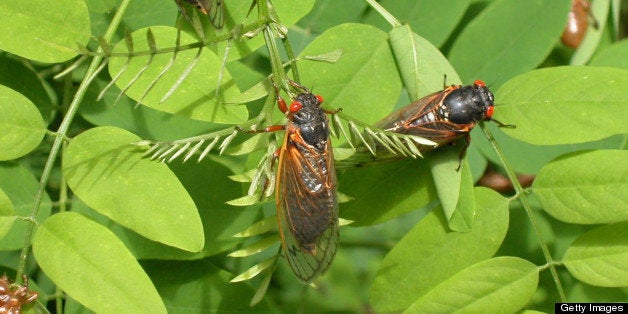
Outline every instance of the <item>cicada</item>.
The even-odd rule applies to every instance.
[[[224,5],[222,0],[183,0],[186,2],[195,7],[202,13],[208,16],[215,28],[220,29],[224,26]],[[174,0],[178,6],[180,11],[185,18],[192,24],[192,20],[187,13],[187,11],[183,5],[182,0]]]
[[[0,279],[0,313],[21,313],[22,307],[27,304],[35,301],[38,297],[38,293],[33,291],[28,290],[28,278],[23,275],[23,284],[14,289],[11,283],[7,277],[4,274]]]
[[[415,135],[431,140],[441,146],[463,137],[467,137],[467,146],[469,142],[469,133],[478,122],[492,120],[504,127],[515,127],[511,125],[506,125],[492,118],[494,110],[494,96],[484,82],[477,79],[474,84],[466,86],[456,85],[451,85],[442,90],[424,97],[389,115],[378,123],[377,127],[392,132]],[[424,151],[435,148],[431,146],[421,146],[419,150]]]
[[[334,113],[321,108],[323,98],[310,92],[307,88],[289,80],[290,85],[298,91],[289,106],[278,94],[277,100],[279,108],[286,116],[288,120],[287,124],[267,127],[262,132],[285,130],[285,135],[281,146],[278,151],[277,178],[275,182],[277,217],[282,244],[283,254],[292,270],[302,283],[308,284],[324,273],[330,266],[337,250],[339,233],[338,208],[336,187],[337,181],[330,138],[329,123],[326,113]]]
[[[561,37],[561,41],[567,46],[573,48],[577,48],[583,40],[589,25],[589,18],[592,20],[594,28],[598,29],[598,23],[591,12],[590,5],[590,1],[586,0],[572,0],[572,6],[568,16],[568,23]]]

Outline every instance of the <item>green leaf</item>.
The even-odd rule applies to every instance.
[[[276,216],[272,216],[267,218],[266,218],[255,223],[244,230],[233,235],[235,237],[250,237],[272,231],[278,231],[277,220]]]
[[[45,133],[45,127],[44,122],[39,111],[30,100],[19,93],[9,88],[0,85],[0,116],[0,127],[3,131],[0,135],[0,160],[9,160],[18,158],[27,154],[36,148],[42,140]]]
[[[600,50],[600,51],[596,53],[592,60],[590,61],[589,65],[594,66],[600,66],[615,67],[624,69],[628,69],[628,58],[624,58],[628,53],[628,39],[624,39],[617,42]]]
[[[70,59],[77,55],[76,42],[85,46],[91,35],[89,15],[85,2],[81,0],[55,0],[53,10],[48,3],[36,1],[5,0],[0,3],[0,19],[2,23],[0,27],[0,49],[36,61],[50,63],[62,62]]]
[[[612,135],[628,133],[628,126],[625,122],[622,113],[628,105],[628,88],[628,71],[614,68],[594,67],[556,67],[536,70],[519,76],[507,82],[496,94],[499,104],[505,104],[496,110],[496,119],[518,126],[516,128],[502,129],[509,136],[533,144],[550,145],[587,142],[601,139]]]
[[[458,203],[462,177],[462,172],[458,170],[460,153],[459,149],[452,146],[447,146],[439,149],[438,153],[432,155],[428,161],[431,167],[430,168],[435,185],[441,204],[447,220],[450,221]],[[467,170],[466,174],[470,174]]]
[[[628,222],[624,221],[619,223],[603,226],[590,231],[578,238],[566,252],[563,260],[565,265],[571,274],[579,280],[591,285],[605,287],[624,287],[628,286]]]
[[[525,260],[514,257],[498,257],[483,261],[466,268],[443,282],[417,300],[407,309],[406,313],[509,313],[515,313],[529,302],[537,287],[539,278],[538,268],[533,264]]]
[[[154,55],[151,61],[151,56],[135,56],[125,68],[126,58],[111,58],[109,65],[110,76],[115,77],[120,71],[124,71],[115,84],[123,90],[138,74],[140,75],[124,93],[128,96],[151,108],[194,119],[219,123],[240,123],[246,120],[248,112],[245,106],[237,106],[243,102],[240,91],[226,69],[222,74],[221,83],[217,93],[217,85],[222,62],[211,50],[204,49],[196,60],[198,49],[192,49],[179,51],[171,67],[160,78],[160,74],[173,58],[173,53],[167,53]],[[175,47],[178,29],[164,26],[155,26],[133,32],[134,50],[139,51],[149,50],[147,39],[147,33],[150,28],[158,48]],[[170,89],[181,79],[181,75],[187,71],[189,66],[197,62],[173,93],[168,98],[164,100]],[[180,40],[182,45],[194,43],[196,39],[182,32]],[[115,45],[114,52],[127,52],[127,46],[121,41]],[[249,96],[245,101],[252,101],[265,95],[257,93]],[[235,102],[232,98],[238,98]]]
[[[39,265],[49,278],[67,294],[95,312],[118,313],[165,313],[166,309],[150,279],[124,245],[106,228],[76,213],[67,212],[53,215],[37,230],[33,242],[33,253]]]
[[[116,102],[120,90],[115,86],[108,89],[99,103],[97,99],[101,91],[107,84],[104,77],[98,77],[92,82],[85,96],[84,103],[93,105],[80,106],[79,111],[80,115],[92,124],[99,126],[115,126],[126,130],[146,139],[158,139],[166,141],[175,140],[209,132],[224,128],[224,125],[209,123],[205,121],[194,120],[174,114],[156,110],[146,106],[135,107],[136,102],[124,95]]]
[[[475,219],[476,209],[476,205],[474,189],[474,182],[469,168],[468,161],[464,160],[462,167],[459,171],[462,173],[462,180],[460,184],[459,195],[454,209],[453,214],[449,220],[449,227],[452,231],[463,232],[467,232],[471,229]]]
[[[16,163],[8,162],[0,162],[0,190],[4,191],[10,200],[17,216],[28,217],[32,215],[35,201],[34,195],[37,195],[39,188],[39,182],[28,169]],[[24,243],[29,222],[22,220],[16,220],[8,234],[3,237],[0,241],[0,250],[5,251],[21,249]],[[51,200],[47,193],[44,191],[36,216],[37,221],[43,221],[50,215],[51,209]]]
[[[617,222],[628,220],[628,194],[621,191],[628,191],[628,163],[624,162],[628,159],[628,151],[622,150],[598,150],[596,151],[582,152],[565,155],[546,165],[538,174],[532,187],[546,211],[555,218],[564,222],[584,224],[593,224]]]
[[[248,280],[255,277],[268,268],[275,265],[277,261],[277,257],[274,257],[263,261],[251,267],[231,280],[231,283],[239,282]]]
[[[17,218],[15,215],[16,214],[12,203],[8,196],[0,188],[0,240],[9,232]]]
[[[272,5],[280,19],[281,25],[288,27],[292,26],[309,12],[310,12],[315,2],[314,0],[293,1],[294,0],[273,0]],[[225,26],[218,34],[224,34],[229,32],[240,26],[241,23],[248,24],[255,21],[257,14],[249,14],[249,10],[251,6],[251,2],[245,1],[223,1],[226,13]],[[251,54],[266,44],[261,33],[254,38],[246,40],[246,39],[237,38],[230,43],[231,47],[228,56],[228,60],[235,60]],[[222,59],[225,53],[226,41],[222,41],[214,45],[207,47],[213,50]],[[215,31],[213,27],[208,22],[205,31],[206,33]],[[253,12],[258,10],[254,7]]]
[[[340,204],[340,211],[343,218],[355,221],[354,225],[359,226],[377,224],[391,219],[408,212],[427,206],[436,200],[437,196],[427,163],[423,160],[406,159],[370,167],[356,167],[338,171],[338,180],[339,192],[350,196],[353,200]]]
[[[280,242],[279,234],[275,234],[270,236],[269,236],[258,241],[252,244],[238,250],[228,254],[229,257],[247,257],[259,253]]]
[[[34,68],[28,66],[23,62],[8,54],[0,55],[0,84],[10,88],[28,98],[37,107],[47,124],[52,117],[51,111],[58,109],[53,108],[50,97],[45,88],[44,84],[48,84],[43,79],[39,77]]]
[[[591,13],[599,23],[598,28],[593,27],[593,23],[587,15],[589,21],[585,36],[577,49],[572,56],[570,63],[572,65],[583,65],[587,63],[591,57],[597,50],[603,34],[606,23],[604,23],[607,19],[609,13],[610,1],[593,1],[591,4]]]
[[[444,44],[446,40],[461,20],[465,12],[471,1],[467,0],[444,1],[422,0],[408,1],[386,0],[379,1],[379,3],[399,20],[409,24],[416,33],[430,42],[435,46],[439,47]],[[385,30],[391,27],[372,9],[367,15],[366,22],[377,26]]]
[[[342,108],[344,112],[350,113],[351,117],[365,122],[374,123],[390,112],[398,97],[401,87],[401,83],[387,39],[387,34],[371,26],[360,24],[343,24],[326,31],[320,35],[301,52],[300,56],[324,54],[337,49],[342,49],[342,56],[338,62],[334,63],[319,62],[313,63],[307,63],[307,67],[301,66],[299,70],[302,81],[302,85],[312,87],[315,93],[322,95],[325,100],[324,106],[328,108]]]
[[[443,80],[446,76],[447,84],[459,84],[460,82],[458,75],[440,51],[429,42],[412,31],[409,26],[405,25],[393,29],[389,34],[389,39],[397,64],[400,73],[411,100],[417,100],[426,95],[443,88]]]
[[[11,216],[16,214],[15,210],[12,203],[10,199],[3,190],[0,189],[0,216]]]
[[[476,79],[481,79],[497,86],[516,75],[533,69],[543,62],[551,51],[562,33],[571,4],[571,0],[547,0],[525,1],[498,0],[492,2],[489,6],[470,22],[458,37],[452,46],[449,55],[449,60],[465,83],[471,82]]]
[[[193,252],[200,251],[204,244],[203,229],[196,206],[184,188],[167,166],[141,157],[141,153],[131,143],[138,141],[138,137],[126,131],[112,127],[97,127],[84,132],[71,141],[63,157],[63,172],[71,189],[78,197],[95,210],[122,225],[152,240]]]
[[[163,259],[186,260],[197,259],[218,254],[230,250],[243,240],[233,237],[235,233],[252,224],[260,219],[260,213],[255,210],[244,210],[240,208],[235,208],[225,204],[227,200],[242,194],[242,185],[231,181],[227,178],[232,172],[222,164],[213,160],[218,158],[208,158],[199,163],[173,163],[168,166],[175,173],[198,208],[206,241],[202,251],[198,252],[189,252],[149,240],[126,228],[110,221],[77,201],[73,205],[73,209],[77,210],[98,222],[109,227],[124,243],[137,259]],[[276,229],[276,219],[272,217]]]
[[[224,312],[239,313],[262,313],[277,312],[277,309],[271,310],[268,301],[262,301],[254,307],[249,307],[248,300],[252,298],[255,291],[250,285],[242,284],[230,284],[229,280],[233,275],[206,259],[195,261],[148,261],[142,263],[153,281],[163,300],[169,313],[220,313]]]
[[[370,300],[377,312],[398,311],[408,308],[413,302],[461,270],[480,261],[490,258],[500,246],[508,228],[508,205],[507,200],[491,190],[484,188],[476,188],[477,212],[472,229],[468,233],[449,232],[446,220],[440,210],[434,210],[419,222],[412,230],[408,232],[386,256],[381,265],[370,292]]]

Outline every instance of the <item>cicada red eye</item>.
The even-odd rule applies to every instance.
[[[303,106],[301,102],[297,101],[293,101],[290,106],[289,111],[292,113],[298,112]]]
[[[316,99],[317,99],[319,104],[323,102],[323,97],[319,95],[316,95]]]
[[[486,114],[487,118],[491,118],[494,112],[494,106],[489,106],[486,110]]]
[[[480,80],[475,80],[474,83],[475,86],[480,87],[486,87],[486,85],[484,81]]]

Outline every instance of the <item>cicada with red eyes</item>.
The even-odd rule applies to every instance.
[[[183,0],[186,2],[195,7],[202,13],[208,16],[210,20],[216,29],[221,29],[224,24],[224,7],[223,0]],[[183,5],[182,0],[175,0],[183,16],[192,24],[192,20],[187,13],[187,11]]]
[[[277,178],[275,182],[277,217],[284,255],[291,269],[301,282],[308,284],[324,273],[330,266],[337,250],[339,233],[338,208],[336,187],[337,181],[330,138],[329,123],[326,113],[334,113],[321,109],[322,97],[311,93],[307,88],[289,80],[290,85],[299,91],[293,98],[289,106],[278,94],[277,101],[280,109],[286,116],[289,122],[285,125],[271,126],[263,130],[267,132],[286,130],[283,142],[278,152]]]
[[[462,137],[467,137],[467,146],[469,142],[469,133],[478,122],[491,120],[503,127],[515,127],[511,125],[506,125],[492,118],[494,110],[494,95],[482,80],[476,80],[474,84],[466,86],[452,85],[442,90],[424,97],[391,114],[379,122],[376,126],[385,130],[398,133],[420,136],[437,143],[436,147],[450,143]],[[420,151],[425,151],[435,148],[432,146],[419,146]]]

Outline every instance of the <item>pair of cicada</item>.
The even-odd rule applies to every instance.
[[[284,255],[295,275],[304,283],[310,283],[328,269],[334,257],[338,244],[339,230],[337,194],[336,190],[337,182],[329,130],[329,123],[326,113],[334,113],[321,108],[322,97],[311,93],[308,89],[295,82],[289,84],[298,91],[293,97],[290,106],[278,95],[278,103],[280,110],[286,114],[288,121],[286,125],[272,126],[262,130],[267,132],[285,130],[285,136],[279,151],[278,173],[276,183],[276,194],[277,216]],[[491,120],[494,109],[494,97],[484,82],[477,80],[474,84],[467,86],[453,85],[418,100],[383,119],[376,126],[387,131],[420,136],[442,145],[446,144],[468,135],[477,122]],[[432,149],[421,146],[420,150]]]

